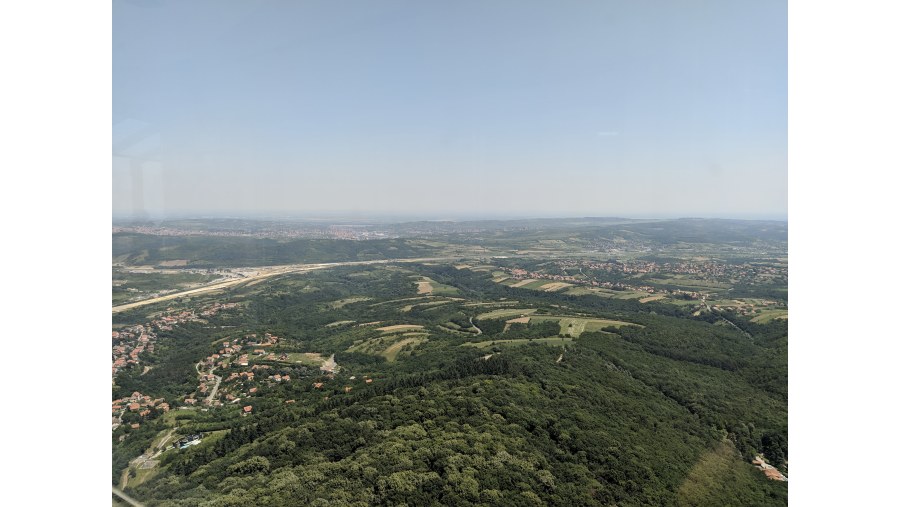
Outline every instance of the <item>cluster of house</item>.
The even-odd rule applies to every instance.
[[[258,340],[256,334],[248,335],[246,337],[222,342],[219,350],[202,360],[201,364],[208,368],[223,368],[241,366],[249,366],[249,352],[240,352],[246,347],[259,347],[253,350],[254,355],[268,359],[275,360],[280,358],[283,360],[288,357],[284,354],[280,356],[266,352],[263,347],[271,347],[279,342],[279,337],[266,333],[264,339]]]
[[[113,378],[123,369],[140,364],[140,355],[144,353],[153,353],[157,337],[152,328],[160,330],[172,330],[173,326],[181,323],[201,320],[193,310],[174,310],[170,308],[166,314],[153,320],[145,326],[140,324],[117,331],[112,331],[112,374]],[[222,310],[237,307],[235,303],[216,303],[201,310],[201,316],[212,316]]]
[[[529,271],[522,269],[502,268],[505,272],[509,273],[512,278],[520,280],[531,279],[542,279],[565,282],[578,285],[583,285],[614,290],[625,290],[646,292],[652,294],[663,294],[686,295],[694,299],[701,299],[701,294],[694,291],[686,291],[678,289],[672,290],[667,290],[644,285],[639,286],[617,282],[590,280],[569,275],[560,275]]]
[[[122,416],[127,412],[132,412],[137,414],[140,418],[144,418],[150,415],[154,412],[168,412],[170,408],[169,404],[162,398],[153,399],[149,396],[136,391],[130,396],[112,401],[112,429],[115,430],[122,422]],[[132,423],[130,428],[135,429],[140,428],[140,423]]]
[[[226,402],[235,403],[242,399],[232,393],[237,393],[242,396],[255,393],[258,388],[252,385],[257,378],[258,371],[271,369],[270,365],[256,364],[251,365],[250,357],[251,353],[258,358],[286,361],[288,357],[286,353],[277,354],[268,352],[267,348],[278,344],[281,339],[270,333],[265,333],[261,338],[256,334],[249,334],[241,338],[227,339],[222,342],[218,351],[203,359],[198,366],[206,369],[209,373],[200,373],[197,391],[183,400],[186,405],[196,405],[200,398],[205,398],[204,404],[215,406],[222,406],[222,398]],[[231,369],[249,367],[249,370],[230,372],[227,377],[221,379],[221,383],[230,384],[214,397],[209,396],[210,386],[220,380],[213,372],[217,369]],[[290,375],[269,375],[266,379],[275,382],[290,381]],[[229,308],[234,306],[219,305],[218,309]],[[252,347],[252,352],[248,351]]]
[[[214,316],[220,311],[234,308],[239,305],[236,303],[217,303],[205,308],[201,312],[201,316],[206,317]]]
[[[736,279],[747,283],[751,283],[761,278],[782,277],[787,277],[787,271],[785,267],[752,263],[725,263],[714,261],[691,261],[658,263],[654,261],[635,260],[598,262],[594,261],[572,260],[564,260],[556,262],[557,266],[563,269],[584,269],[631,274],[669,273],[690,275],[702,279]]]
[[[169,308],[169,313],[152,321],[152,325],[161,330],[172,331],[173,326],[181,323],[200,320],[200,319],[193,310],[173,311]]]
[[[123,369],[140,364],[140,355],[145,352],[152,353],[155,347],[156,335],[149,329],[142,325],[136,325],[117,331],[112,331],[112,374],[113,378]]]

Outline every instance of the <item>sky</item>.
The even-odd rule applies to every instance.
[[[779,0],[414,1],[118,0],[113,3],[112,200],[113,216],[249,214],[454,217],[570,216],[787,218],[787,3]]]

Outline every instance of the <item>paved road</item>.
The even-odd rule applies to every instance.
[[[280,275],[291,273],[303,272],[334,267],[395,263],[408,263],[453,260],[457,260],[462,257],[434,257],[432,258],[400,259],[391,259],[367,261],[360,261],[329,263],[303,264],[255,268],[260,270],[259,274],[222,282],[216,282],[206,286],[179,292],[173,293],[158,297],[112,307],[112,313],[116,313],[146,305],[174,299],[185,296],[203,293],[222,289],[256,280],[260,280]]]
[[[211,405],[212,402],[215,398],[215,396],[222,380],[222,377],[214,375],[214,366],[209,373],[215,376],[216,382],[212,390],[207,398],[206,403],[207,405]]]
[[[112,488],[112,493],[131,505],[135,507],[143,507],[143,505],[116,487],[114,485]]]

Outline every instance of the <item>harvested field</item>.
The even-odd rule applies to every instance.
[[[666,298],[665,297],[665,295],[654,295],[646,297],[639,299],[640,304],[641,303],[645,303],[662,299]]]
[[[350,324],[354,323],[356,321],[350,320],[345,320],[343,321],[338,321],[327,324],[326,325],[325,327],[335,327],[343,325]]]
[[[562,289],[571,286],[571,284],[563,282],[552,282],[541,287],[540,289],[544,291],[550,292],[554,292]]]
[[[160,266],[167,267],[184,266],[188,265],[189,260],[180,259],[179,260],[175,260],[163,261],[158,264]]]
[[[514,323],[522,323],[526,324],[530,321],[530,317],[528,316],[523,316],[525,317],[514,318],[516,319],[512,319],[505,321],[509,324]]]
[[[431,294],[433,291],[433,287],[430,281],[421,281],[417,282],[417,286],[418,284],[417,291],[418,294]]]
[[[517,282],[510,285],[512,287],[521,287],[534,282],[539,281],[535,279],[524,279],[526,280],[521,280]]]

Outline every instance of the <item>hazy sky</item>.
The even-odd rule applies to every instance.
[[[216,212],[339,212],[438,215],[528,215],[787,217],[787,8],[784,0],[402,1],[116,0],[113,7],[113,214]]]

